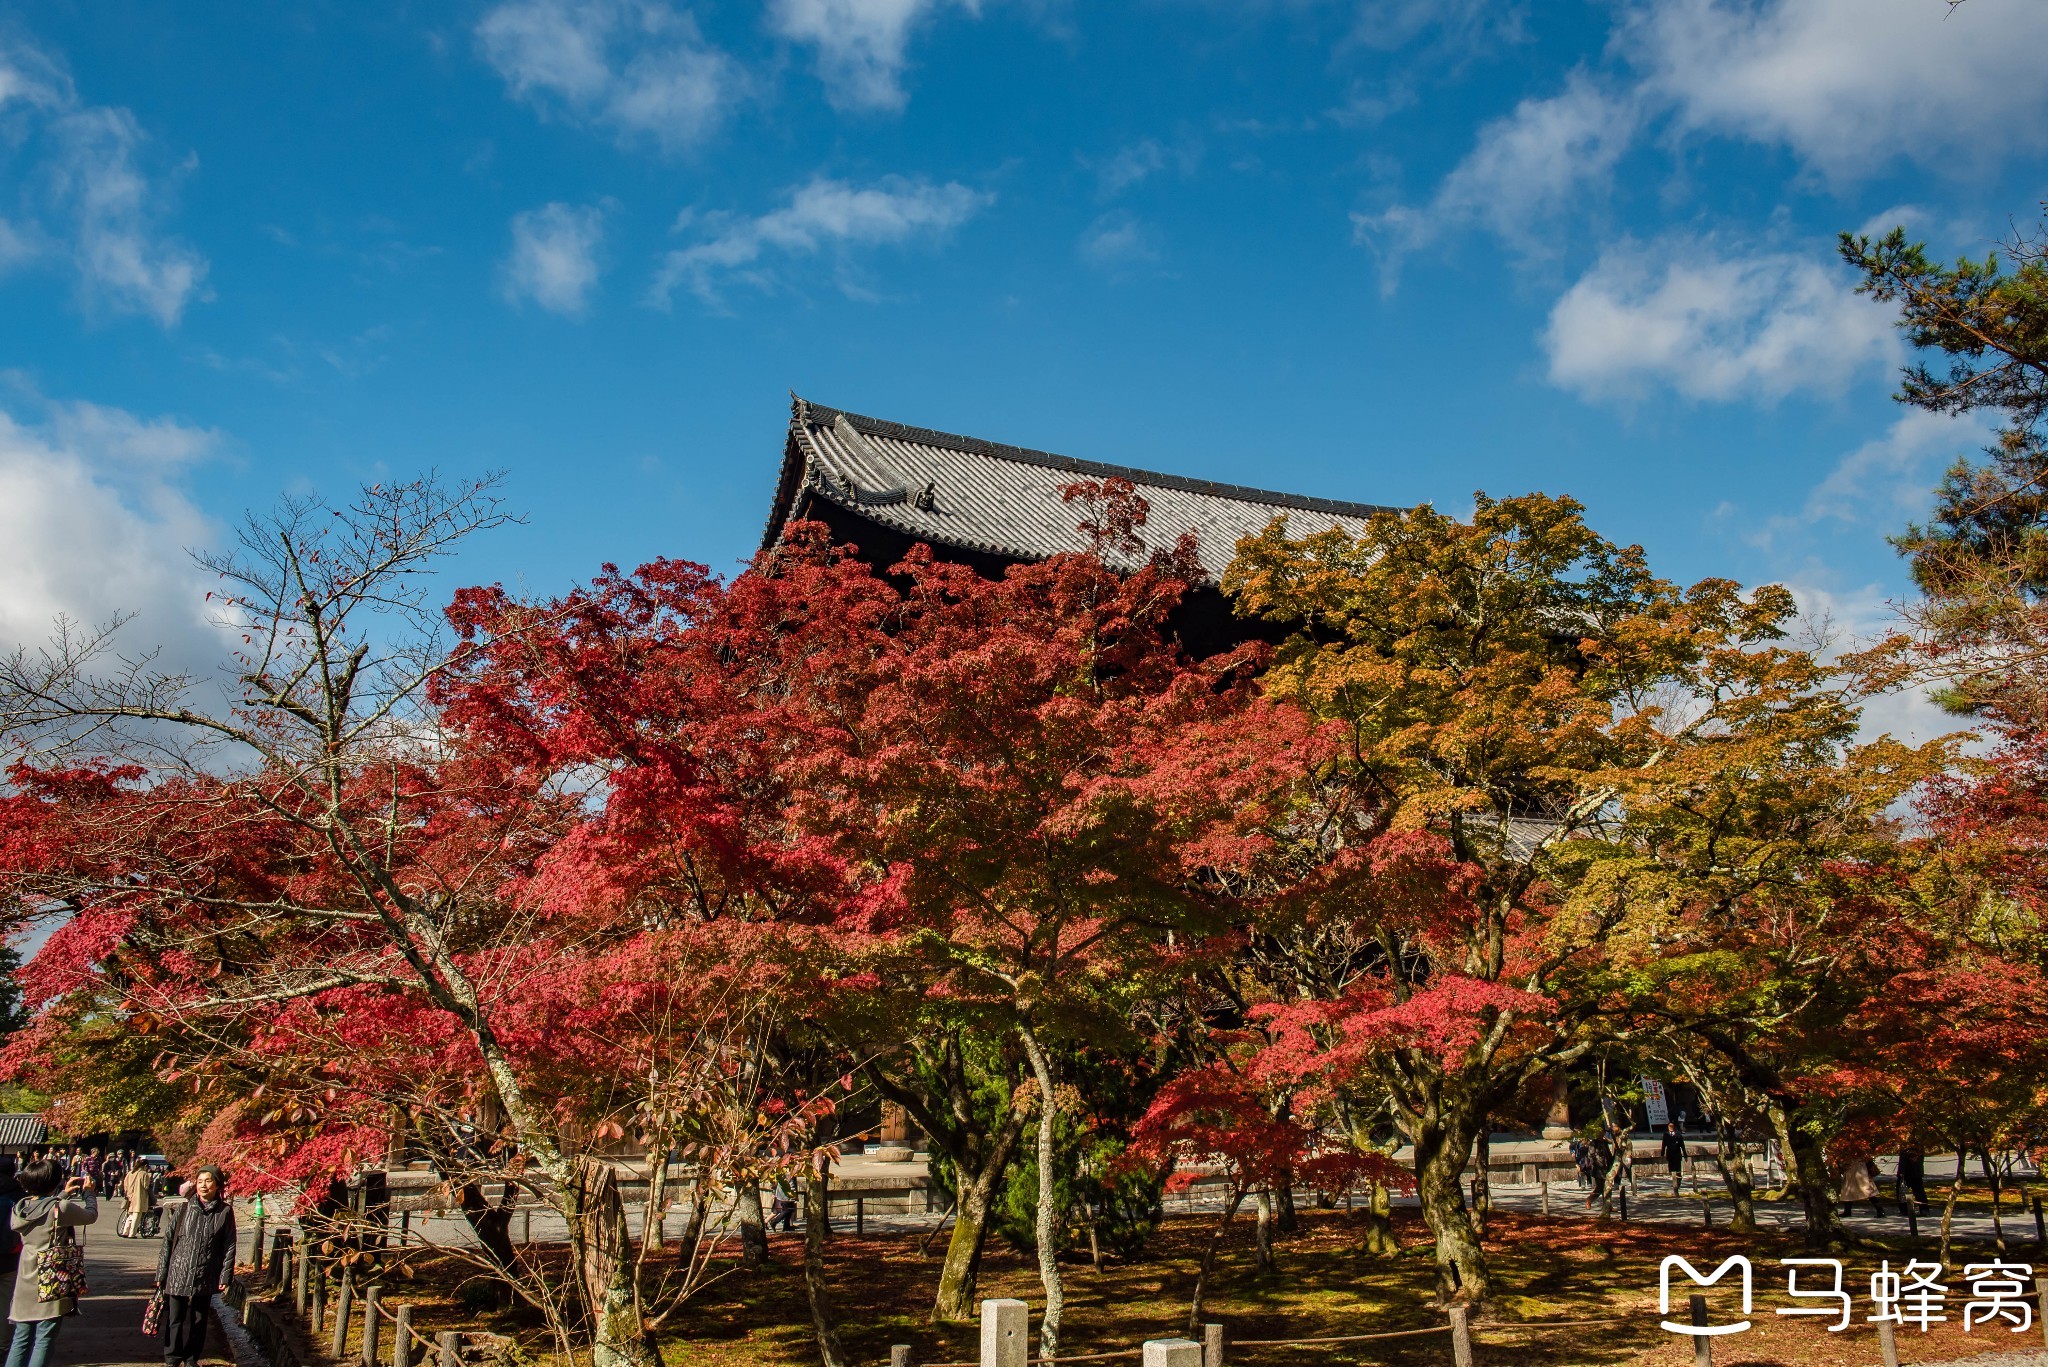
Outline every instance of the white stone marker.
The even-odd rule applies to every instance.
[[[981,1335],[980,1358],[981,1367],[1026,1367],[1029,1356],[1028,1327],[1028,1306],[1024,1301],[1012,1299],[985,1299],[981,1306]]]
[[[1147,1340],[1143,1346],[1142,1367],[1203,1367],[1203,1350],[1201,1344],[1186,1338]]]

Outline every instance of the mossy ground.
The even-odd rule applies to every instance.
[[[1706,1268],[1739,1251],[1756,1261],[1755,1329],[1715,1343],[1716,1367],[1860,1367],[1880,1361],[1875,1331],[1866,1324],[1868,1277],[1882,1257],[1899,1264],[1907,1252],[1900,1243],[1871,1243],[1843,1255],[1859,1321],[1847,1333],[1829,1334],[1820,1320],[1780,1318],[1785,1276],[1776,1259],[1801,1255],[1796,1238],[1662,1225],[1496,1214],[1487,1241],[1496,1293],[1476,1325],[1477,1362],[1518,1367],[1591,1367],[1608,1364],[1691,1364],[1691,1344],[1657,1328],[1658,1262],[1675,1252]],[[1277,1271],[1261,1275],[1253,1265],[1248,1222],[1240,1221],[1229,1239],[1203,1318],[1225,1324],[1230,1340],[1307,1338],[1425,1328],[1445,1323],[1431,1304],[1435,1277],[1423,1229],[1412,1211],[1395,1217],[1405,1255],[1387,1260],[1362,1253],[1362,1216],[1342,1211],[1303,1211],[1299,1232],[1279,1240]],[[939,1268],[940,1242],[921,1254],[919,1235],[840,1233],[831,1238],[828,1274],[847,1354],[857,1364],[885,1363],[892,1343],[911,1344],[914,1363],[966,1361],[976,1352],[972,1325],[933,1325],[927,1315]],[[662,1342],[667,1363],[727,1367],[781,1367],[818,1361],[800,1270],[801,1237],[776,1236],[771,1267],[748,1274],[736,1266],[701,1294]],[[1065,1352],[1086,1355],[1182,1332],[1199,1256],[1213,1217],[1172,1214],[1140,1257],[1094,1269],[1085,1260],[1067,1264]],[[520,1336],[540,1359],[551,1347],[536,1315],[520,1310],[476,1319],[462,1309],[451,1262],[417,1260],[418,1277],[386,1293],[415,1303],[416,1322],[427,1330],[464,1323]],[[1359,1363],[1420,1367],[1450,1362],[1447,1337],[1235,1350],[1229,1360],[1261,1367]],[[1899,1337],[1903,1362],[1928,1363],[2042,1344],[2040,1326],[2022,1335],[1980,1325],[1966,1337],[1960,1325],[1964,1286],[1959,1269],[1949,1280],[1951,1322],[1923,1336],[1915,1329]],[[983,1296],[1013,1296],[1040,1306],[1036,1264],[1005,1247],[991,1246],[981,1281]],[[1612,1319],[1620,1324],[1539,1330],[1521,1327],[1530,1321]],[[2022,1246],[2008,1261],[2042,1261]],[[1958,1264],[1989,1256],[1984,1249],[1957,1256]]]

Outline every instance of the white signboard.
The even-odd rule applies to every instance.
[[[1642,1082],[1649,1125],[1653,1129],[1661,1129],[1669,1123],[1671,1118],[1667,1096],[1663,1084],[1658,1081],[1645,1078]]]

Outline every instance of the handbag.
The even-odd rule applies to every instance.
[[[48,1302],[70,1299],[75,1301],[87,1295],[84,1251],[69,1226],[58,1226],[52,1233],[49,1243],[37,1254],[35,1263],[39,1301]]]
[[[117,1226],[116,1232],[119,1237],[131,1239],[139,1237],[140,1215],[136,1212],[131,1210],[123,1215]]]
[[[162,1318],[165,1302],[164,1294],[158,1290],[147,1304],[142,1318],[141,1331],[144,1335],[155,1336],[160,1335]]]

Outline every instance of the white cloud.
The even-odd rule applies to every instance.
[[[693,145],[713,132],[745,89],[745,78],[730,58],[706,42],[692,16],[655,0],[510,0],[490,10],[476,28],[480,49],[517,96],[544,108],[559,107],[575,120],[610,127],[623,137],[649,137],[671,151]]]
[[[864,188],[821,177],[793,190],[788,204],[758,217],[724,221],[715,234],[694,245],[667,254],[653,284],[652,301],[665,307],[674,289],[682,285],[709,302],[718,302],[721,285],[731,280],[770,289],[777,281],[769,262],[774,257],[810,257],[831,249],[897,245],[919,240],[940,241],[993,202],[994,196],[951,181],[944,185],[892,176]]]
[[[1498,0],[1358,0],[1351,41],[1379,50],[1396,51],[1428,35],[1441,48],[1460,54],[1476,53],[1502,43],[1523,41],[1526,16],[1523,4],[1503,4]]]
[[[564,315],[583,314],[601,273],[597,253],[604,233],[605,205],[579,207],[556,202],[517,214],[511,221],[512,249],[501,269],[501,290],[510,303],[530,299],[544,309]]]
[[[26,265],[38,254],[38,248],[30,238],[5,219],[0,219],[0,275],[4,275],[16,267]]]
[[[62,153],[51,166],[56,203],[71,217],[74,259],[88,299],[116,311],[145,313],[167,327],[176,323],[188,301],[201,293],[207,266],[205,259],[184,244],[157,236],[152,228],[157,191],[135,165],[135,152],[146,139],[127,109],[95,107],[76,110],[57,121],[54,131]]]
[[[1354,213],[1354,236],[1380,250],[1384,284],[1391,289],[1402,256],[1451,230],[1483,225],[1526,254],[1548,254],[1554,250],[1559,222],[1585,191],[1605,185],[1635,136],[1640,116],[1632,97],[1610,91],[1580,71],[1557,96],[1522,100],[1512,112],[1483,126],[1472,150],[1445,179],[1426,207],[1396,206],[1376,214]]]
[[[1100,193],[1106,198],[1111,198],[1163,171],[1171,169],[1182,175],[1192,174],[1200,163],[1203,150],[1199,142],[1185,138],[1170,147],[1149,137],[1127,145],[1099,160],[1081,159],[1082,164],[1097,175]]]
[[[210,674],[222,658],[222,642],[204,598],[211,584],[191,562],[186,551],[217,540],[217,530],[189,499],[182,482],[192,465],[219,450],[219,434],[166,419],[144,419],[122,410],[85,403],[55,403],[29,393],[10,407],[0,407],[0,649],[45,643],[59,615],[90,626],[130,612],[138,619],[126,634],[131,650],[160,646],[165,668]]]
[[[1114,272],[1157,263],[1161,255],[1154,243],[1152,232],[1142,220],[1126,212],[1114,211],[1098,217],[1082,235],[1078,248],[1081,259],[1100,269]]]
[[[26,219],[0,223],[0,271],[44,261],[67,260],[76,275],[81,300],[90,310],[148,315],[166,328],[175,324],[190,301],[205,297],[206,260],[195,249],[158,231],[165,198],[163,183],[142,169],[149,138],[126,108],[86,104],[53,57],[0,31],[0,106],[17,105],[27,111],[15,134],[32,149],[33,171],[24,179]]]
[[[1355,238],[1381,253],[1384,288],[1394,287],[1401,257],[1455,230],[1483,227],[1526,254],[1543,252],[1567,214],[1608,183],[1619,159],[1642,138],[1660,129],[1674,145],[1699,136],[1726,136],[1787,147],[1806,166],[1838,180],[1875,173],[1902,158],[1946,173],[1979,171],[2010,156],[2048,147],[2048,82],[2039,74],[2048,44],[2048,5],[2035,0],[1861,0],[1624,0],[1604,74],[1573,73],[1558,95],[1524,101],[1510,114],[1481,128],[1473,147],[1427,203],[1353,215]]]
[[[1823,481],[1810,490],[1804,509],[1805,520],[1818,521],[1825,518],[1893,524],[1926,508],[1938,469],[1990,440],[1992,430],[1976,415],[1949,415],[1908,407],[1895,420],[1885,434],[1866,443],[1844,456]]]
[[[1782,144],[1828,175],[1849,176],[1876,171],[1898,155],[1939,170],[1993,163],[2005,154],[2048,146],[2048,82],[2041,75],[2048,50],[2048,7],[2037,0],[1973,0],[1953,8],[1944,0],[1658,0],[1637,5],[1616,31],[1616,48],[1642,72],[1645,97],[1675,108],[1677,126]]]
[[[770,26],[782,37],[817,48],[818,69],[832,102],[841,108],[893,110],[901,108],[908,99],[901,83],[909,35],[915,24],[950,4],[978,14],[980,0],[769,0]]]
[[[1836,389],[1863,371],[1893,363],[1900,353],[1891,311],[1853,293],[1852,282],[1812,257],[1786,253],[1725,255],[1710,241],[1668,238],[1645,244],[1629,242],[1610,250],[1556,302],[1543,335],[1551,382],[1591,398],[1624,396],[1661,384],[1695,399],[1778,398],[1802,388]]]
[[[1848,590],[1824,588],[1814,583],[1795,579],[1784,584],[1793,594],[1800,616],[1794,627],[1797,645],[1823,644],[1822,657],[1832,659],[1874,643],[1901,625],[1894,604],[1876,584]],[[1858,738],[1868,742],[1885,733],[1902,742],[1919,744],[1969,728],[1969,722],[1944,711],[1920,688],[1906,688],[1867,700],[1863,705]]]

